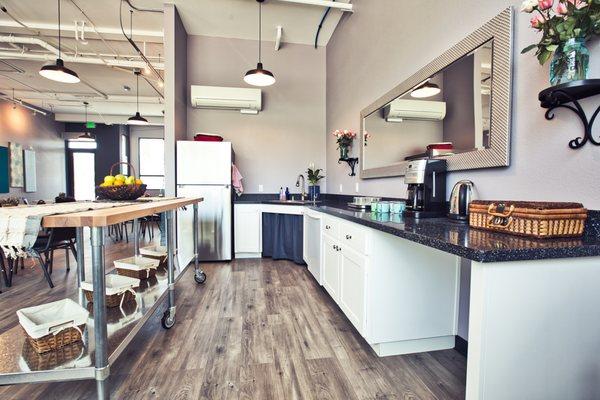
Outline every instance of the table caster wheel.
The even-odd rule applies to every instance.
[[[175,324],[175,317],[171,315],[169,311],[167,309],[163,315],[161,319],[161,323],[164,329],[168,329],[172,328]]]
[[[194,279],[198,284],[202,284],[206,282],[207,277],[205,273],[201,271],[196,271],[194,275]]]

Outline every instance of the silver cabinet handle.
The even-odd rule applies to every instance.
[[[327,226],[326,224],[325,229],[329,230],[331,228],[328,224]]]
[[[346,235],[346,239],[350,240],[351,238],[352,240],[352,236],[350,235]]]

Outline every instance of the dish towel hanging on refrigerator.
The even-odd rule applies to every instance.
[[[242,183],[243,177],[238,169],[235,164],[232,164],[232,185],[238,197],[242,195],[244,191],[243,185]]]

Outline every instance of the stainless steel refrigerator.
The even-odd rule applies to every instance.
[[[205,199],[198,206],[199,235],[199,244],[198,252],[200,261],[227,261],[232,259],[232,174],[233,150],[230,142],[211,142],[177,141],[177,196],[186,196],[201,197]],[[193,244],[193,211],[191,206],[187,210],[178,212],[178,252],[180,265],[187,265],[193,258],[194,253]]]

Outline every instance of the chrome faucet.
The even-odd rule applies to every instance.
[[[302,201],[304,201],[307,195],[305,191],[305,178],[303,174],[300,174],[297,179],[296,183],[296,187],[302,188],[301,189],[301,197]],[[302,181],[302,186],[300,186],[300,178]]]

